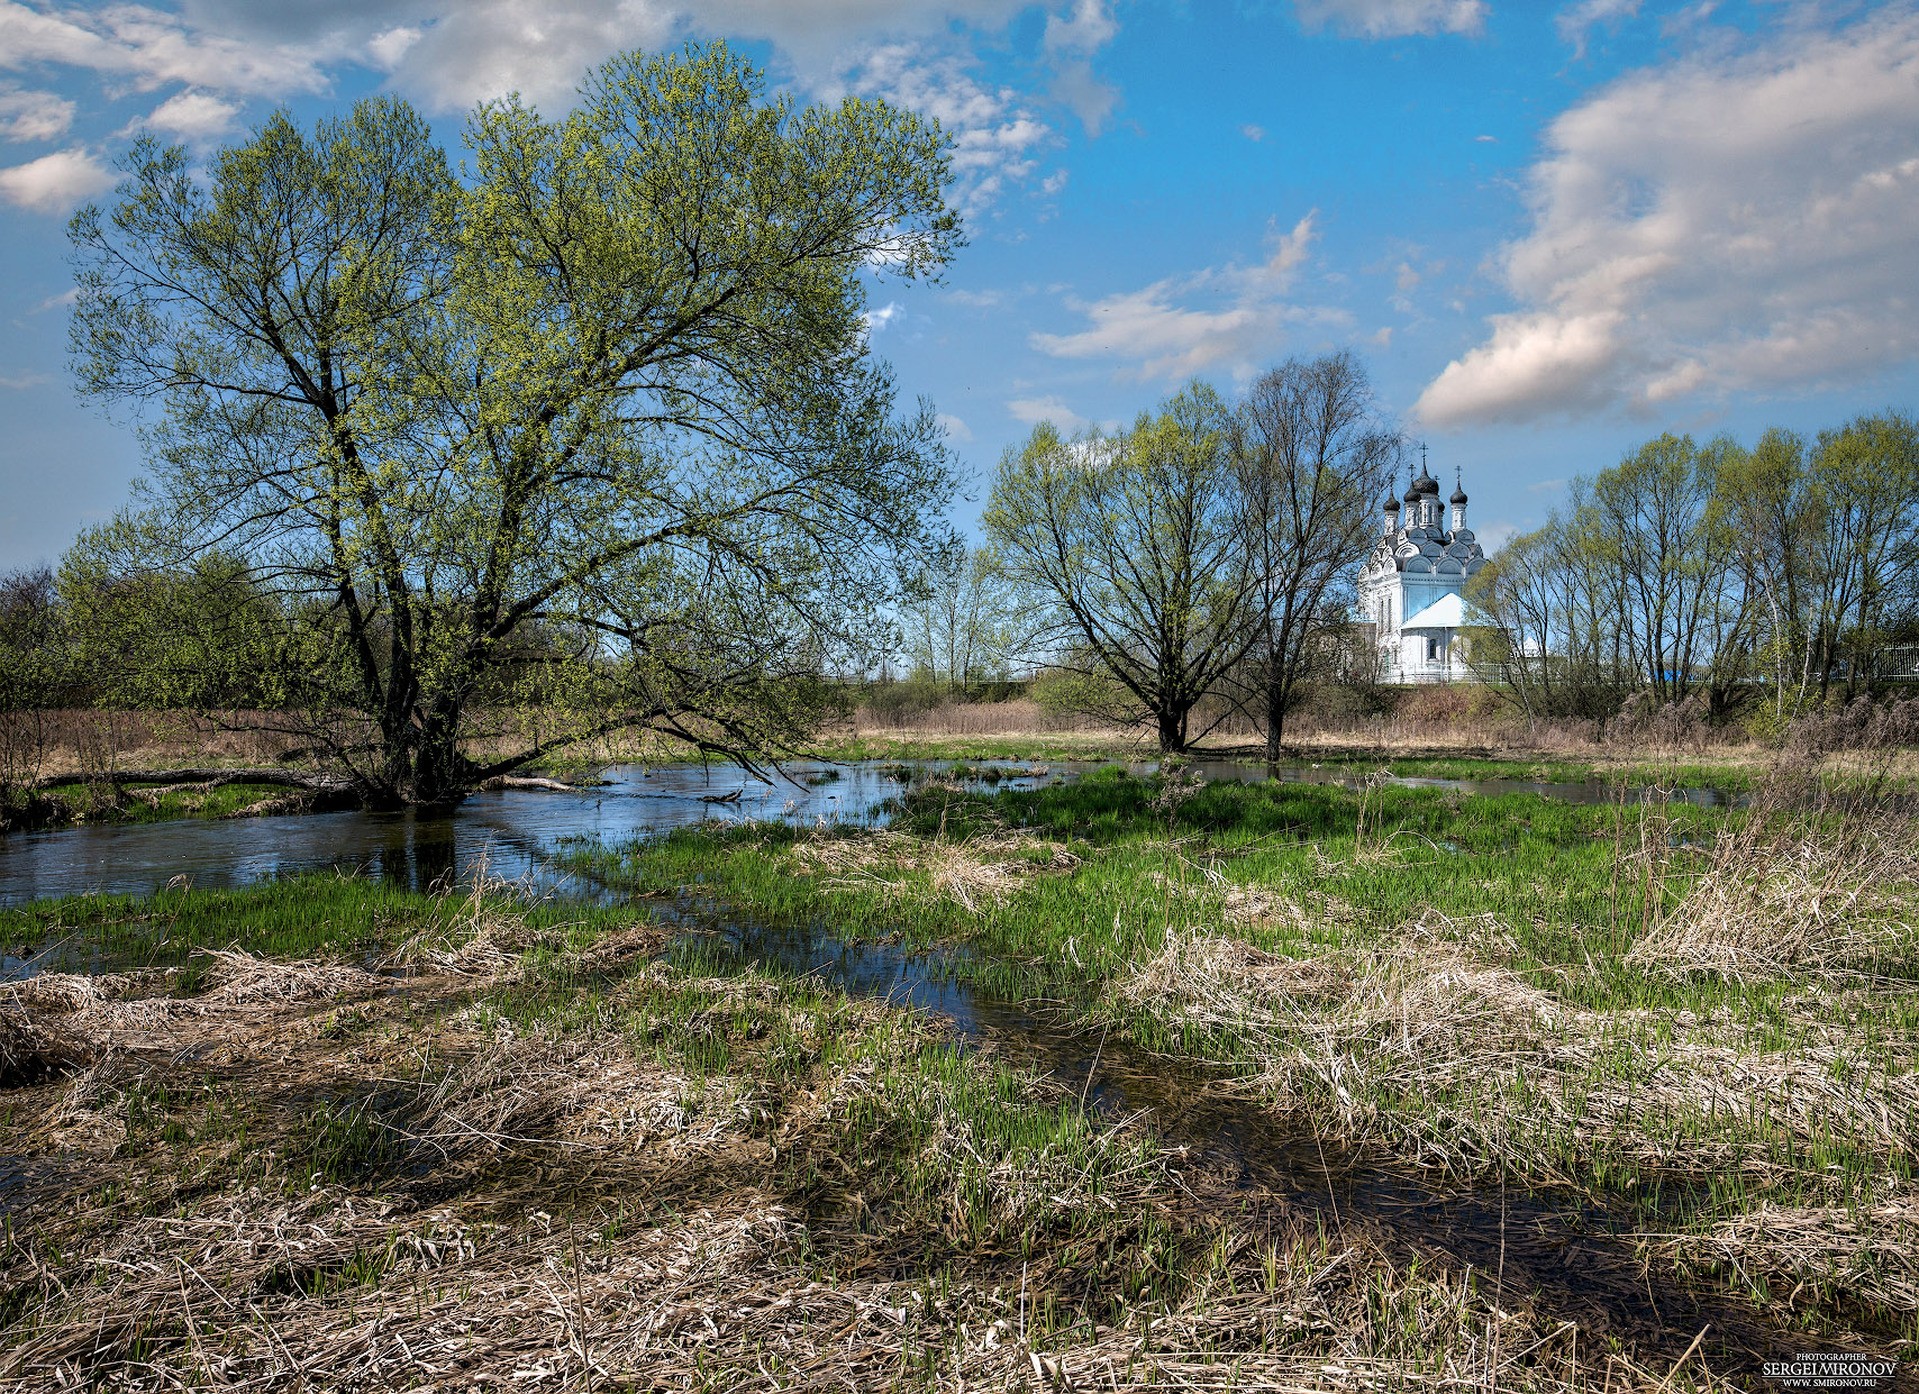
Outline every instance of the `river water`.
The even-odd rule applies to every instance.
[[[778,819],[799,823],[878,824],[911,778],[950,771],[946,762],[795,762],[770,784],[751,779],[732,766],[612,766],[599,786],[567,793],[513,789],[477,794],[452,811],[375,813],[353,811],[218,820],[183,819],[149,824],[97,825],[0,835],[0,905],[90,893],[145,894],[174,882],[219,889],[324,869],[355,872],[421,891],[458,883],[481,871],[493,879],[542,881],[550,890],[570,889],[551,864],[554,852],[570,841],[597,841],[612,845],[708,820]],[[1401,786],[1449,789],[1471,796],[1524,793],[1585,804],[1617,798],[1617,791],[1600,783],[1547,783],[1515,779],[1459,780],[1404,777],[1387,781]],[[1355,784],[1362,779],[1348,767],[1201,761],[1193,767],[1208,779]],[[1031,788],[1094,768],[1089,762],[1036,766],[1011,761],[979,761],[967,768],[990,772],[997,788]],[[1720,790],[1692,788],[1674,795],[1705,806],[1727,801]],[[1151,764],[1135,764],[1134,773],[1151,773]]]

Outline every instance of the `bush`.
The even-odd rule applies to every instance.
[[[876,724],[904,726],[925,715],[947,699],[946,685],[930,678],[915,676],[904,680],[881,681],[870,684],[864,694],[862,703]]]
[[[1919,697],[1894,697],[1880,702],[1862,694],[1847,704],[1828,711],[1808,713],[1790,722],[1785,733],[1785,747],[1796,754],[1813,757],[1844,751],[1888,750],[1895,747],[1919,745]]]
[[[1138,720],[1138,701],[1117,682],[1103,675],[1066,669],[1052,669],[1035,678],[1029,686],[1028,695],[1042,713],[1052,717],[1089,716],[1124,724]]]

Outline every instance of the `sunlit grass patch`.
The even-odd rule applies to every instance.
[[[458,966],[445,956],[499,939],[584,941],[646,919],[645,909],[558,902],[522,894],[512,887],[493,887],[477,899],[468,887],[437,895],[412,892],[374,878],[319,873],[232,889],[200,890],[172,885],[148,896],[87,895],[0,908],[0,941],[35,957],[41,968],[121,969],[145,966],[186,966],[205,950],[236,951],[282,959],[324,959],[368,965],[390,963],[403,968],[442,955],[441,968]]]

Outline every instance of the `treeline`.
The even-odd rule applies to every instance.
[[[1612,716],[1630,702],[1690,706],[1712,721],[1756,708],[1780,730],[1793,716],[1880,691],[1890,679],[1912,672],[1919,645],[1919,421],[1897,411],[1861,417],[1810,440],[1787,430],[1768,430],[1751,449],[1724,435],[1703,443],[1670,432],[1648,442],[1611,468],[1573,482],[1569,503],[1541,528],[1509,540],[1469,584],[1467,595],[1484,626],[1473,636],[1472,661],[1482,675],[1498,681],[1531,718]]]
[[[87,538],[59,564],[0,574],[0,713],[65,708],[241,710],[291,712],[331,708],[342,700],[340,655],[345,621],[337,604],[274,586],[241,560],[216,554],[177,568],[132,568],[91,547]],[[512,702],[534,696],[528,679],[593,647],[592,636],[554,626],[529,626],[505,646],[475,695],[483,702]]]
[[[1046,423],[1001,458],[984,518],[985,548],[941,557],[905,616],[906,652],[915,671],[963,685],[1043,663],[1053,674],[1047,688],[1063,706],[1116,722],[1152,726],[1163,751],[1181,751],[1227,716],[1242,712],[1258,724],[1275,754],[1283,741],[1286,716],[1310,675],[1356,656],[1350,633],[1354,580],[1378,532],[1376,509],[1402,459],[1403,436],[1378,412],[1364,367],[1351,354],[1288,361],[1257,379],[1236,401],[1196,382],[1120,431],[1090,430],[1068,437]]]
[[[79,707],[150,708],[271,708],[288,700],[281,604],[234,562],[215,556],[184,569],[133,574],[115,573],[103,565],[72,557],[57,570],[44,566],[0,575],[0,711]]]

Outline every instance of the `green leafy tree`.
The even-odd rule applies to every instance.
[[[1617,631],[1613,608],[1599,601],[1613,592],[1602,577],[1596,581],[1577,527],[1555,514],[1544,528],[1510,538],[1466,583],[1464,594],[1476,620],[1469,634],[1472,669],[1520,707],[1530,724],[1553,718],[1605,719],[1616,713],[1638,682],[1637,670],[1625,663],[1608,635]]]
[[[1264,726],[1268,759],[1282,758],[1286,718],[1304,679],[1316,667],[1331,675],[1350,646],[1346,631],[1357,575],[1375,539],[1374,500],[1392,482],[1403,439],[1377,410],[1364,366],[1351,353],[1343,352],[1308,361],[1292,359],[1255,380],[1234,415],[1230,457],[1251,577],[1255,584],[1256,631],[1247,703]]]
[[[1190,728],[1193,709],[1255,642],[1257,581],[1248,563],[1241,507],[1230,462],[1231,414],[1225,403],[1205,385],[1194,385],[1119,435],[1090,434],[1069,441],[1048,423],[1002,457],[983,522],[1002,574],[1041,597],[1047,634],[1059,661],[1102,676],[1130,697],[1125,715],[1153,723],[1162,752],[1182,752],[1200,733]]]
[[[1715,503],[1721,474],[1744,452],[1727,438],[1700,447],[1689,437],[1665,433],[1593,478],[1576,534],[1582,543],[1578,561],[1610,577],[1618,609],[1617,622],[1643,679],[1660,704],[1679,701],[1712,682],[1712,664],[1739,655],[1744,600],[1737,588],[1736,548],[1725,510]]]
[[[54,572],[45,566],[0,574],[0,826],[4,826],[15,791],[29,786],[39,777],[50,748],[52,731],[47,709],[72,704],[78,694],[80,665],[75,660],[72,625],[59,597]]]
[[[1894,648],[1911,642],[1919,614],[1919,547],[1914,541],[1913,514],[1919,491],[1919,423],[1906,413],[1864,415],[1836,430],[1821,432],[1811,458],[1812,487],[1821,524],[1814,560],[1816,587],[1812,625],[1821,699],[1840,681],[1848,701],[1868,689],[1886,671]]]
[[[978,682],[1006,678],[1015,659],[1030,641],[1030,599],[998,571],[989,552],[956,544],[937,553],[901,617],[906,656],[915,672],[922,672],[952,691],[965,691]]]
[[[92,705],[134,709],[276,707],[282,703],[283,644],[288,631],[277,599],[239,559],[215,553],[200,557],[183,569],[123,573],[110,566],[117,547],[110,531],[87,535],[63,560],[57,585],[76,667],[86,675],[86,701]]]
[[[801,108],[765,96],[758,72],[718,45],[666,57],[624,55],[591,75],[570,115],[550,122],[513,99],[480,107],[468,123],[471,182],[458,182],[420,117],[400,101],[368,101],[306,133],[279,114],[196,177],[184,150],[137,142],[113,207],[84,209],[73,222],[80,291],[72,332],[81,387],[104,398],[160,404],[147,433],[152,475],[125,533],[129,554],[174,567],[215,551],[239,558],[298,621],[287,696],[370,803],[438,802],[592,733],[647,726],[745,757],[796,740],[828,700],[821,672],[881,648],[902,559],[942,541],[949,475],[930,409],[900,415],[890,374],[866,352],[863,285],[870,274],[936,274],[960,240],[943,198],[948,144],[935,124],[877,102]],[[480,760],[463,743],[479,710],[532,702],[552,716],[546,733]]]

